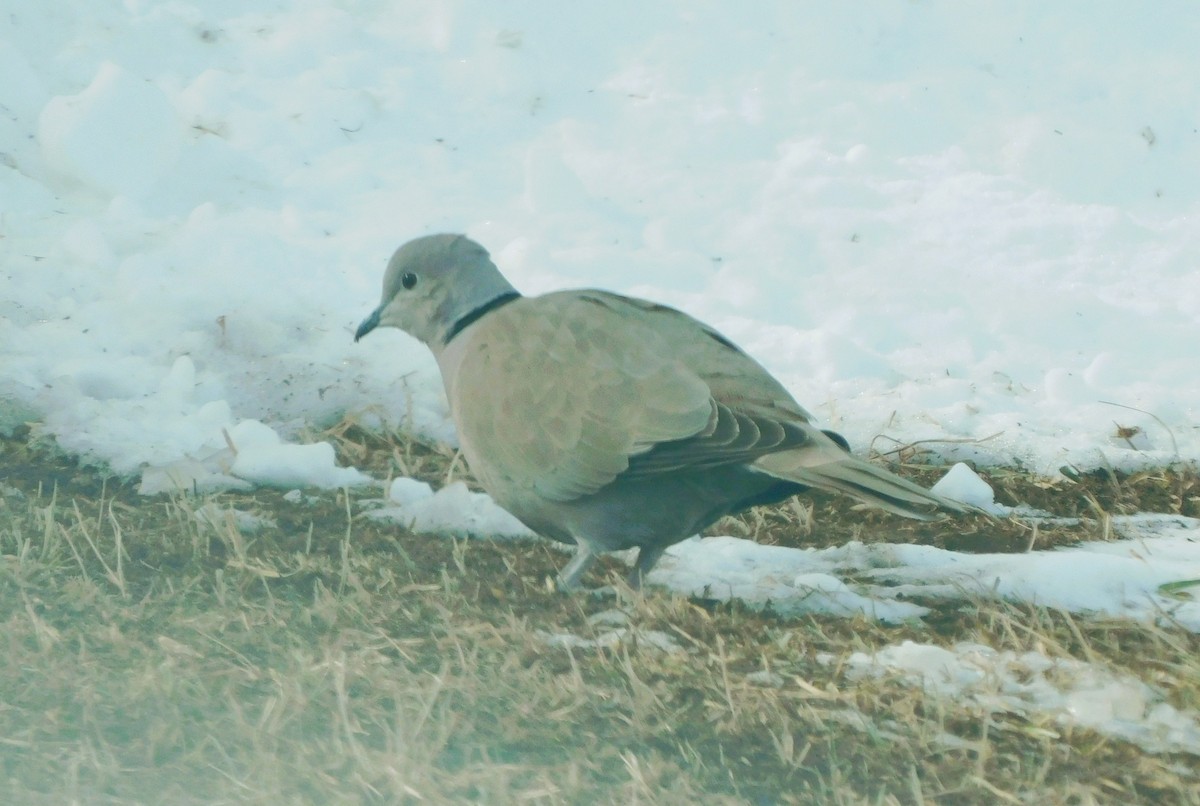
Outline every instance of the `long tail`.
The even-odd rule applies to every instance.
[[[840,492],[900,516],[923,520],[934,520],[940,512],[967,513],[970,507],[938,495],[888,471],[845,453],[831,444],[828,450],[809,448],[773,454],[759,458],[754,464],[756,468],[773,476],[823,490]]]

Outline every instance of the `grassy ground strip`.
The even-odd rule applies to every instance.
[[[0,656],[0,803],[392,803],[396,802],[665,803],[1200,803],[1196,757],[1159,754],[1033,715],[994,714],[922,693],[894,679],[851,681],[839,661],[908,639],[949,646],[961,641],[1085,660],[1143,677],[1179,708],[1200,710],[1200,642],[1191,634],[1118,622],[1094,622],[1034,608],[944,603],[925,621],[893,627],[836,618],[781,619],[733,606],[714,607],[657,592],[621,602],[627,630],[614,640],[603,618],[615,602],[549,592],[545,583],[563,556],[538,542],[456,541],[412,534],[368,520],[343,493],[312,493],[297,505],[278,492],[144,499],[123,483],[15,439],[0,446],[0,608],[5,646]],[[1024,550],[1029,536],[1021,525],[969,521],[955,533],[862,513],[832,498],[760,511],[739,520],[735,528],[769,542],[800,545],[901,538],[975,550]],[[1077,529],[1037,537],[1057,544],[1102,538],[1104,513],[1143,506],[1195,515],[1194,479],[1165,471],[1142,478],[1097,476],[1057,490],[1017,474],[993,482],[1003,494],[1087,518]],[[402,471],[437,480],[456,470],[436,451],[343,430],[336,435],[344,456],[382,477]],[[567,648],[546,639],[564,633],[602,645]]]

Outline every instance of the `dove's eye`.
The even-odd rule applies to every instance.
[[[412,289],[417,283],[417,277],[414,273],[406,272],[401,277],[401,283],[404,289]]]

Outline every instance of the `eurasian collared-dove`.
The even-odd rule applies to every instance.
[[[563,588],[574,588],[597,553],[639,547],[630,582],[637,587],[667,547],[698,532],[728,513],[781,500],[810,488],[839,491],[902,516],[929,519],[936,510],[963,511],[962,506],[849,454],[841,436],[813,427],[810,416],[761,365],[716,331],[674,308],[598,290],[568,290],[531,298],[520,295],[498,270],[483,247],[460,234],[438,234],[412,240],[395,251],[385,273],[381,303],[357,328],[356,341],[380,326],[398,327],[428,345],[438,362],[463,453],[483,487],[500,504],[537,533],[578,548],[558,577]]]

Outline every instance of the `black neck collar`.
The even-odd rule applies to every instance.
[[[488,313],[512,301],[521,297],[520,293],[514,290],[500,295],[486,303],[474,309],[456,321],[449,329],[443,343],[447,344],[464,329]]]

